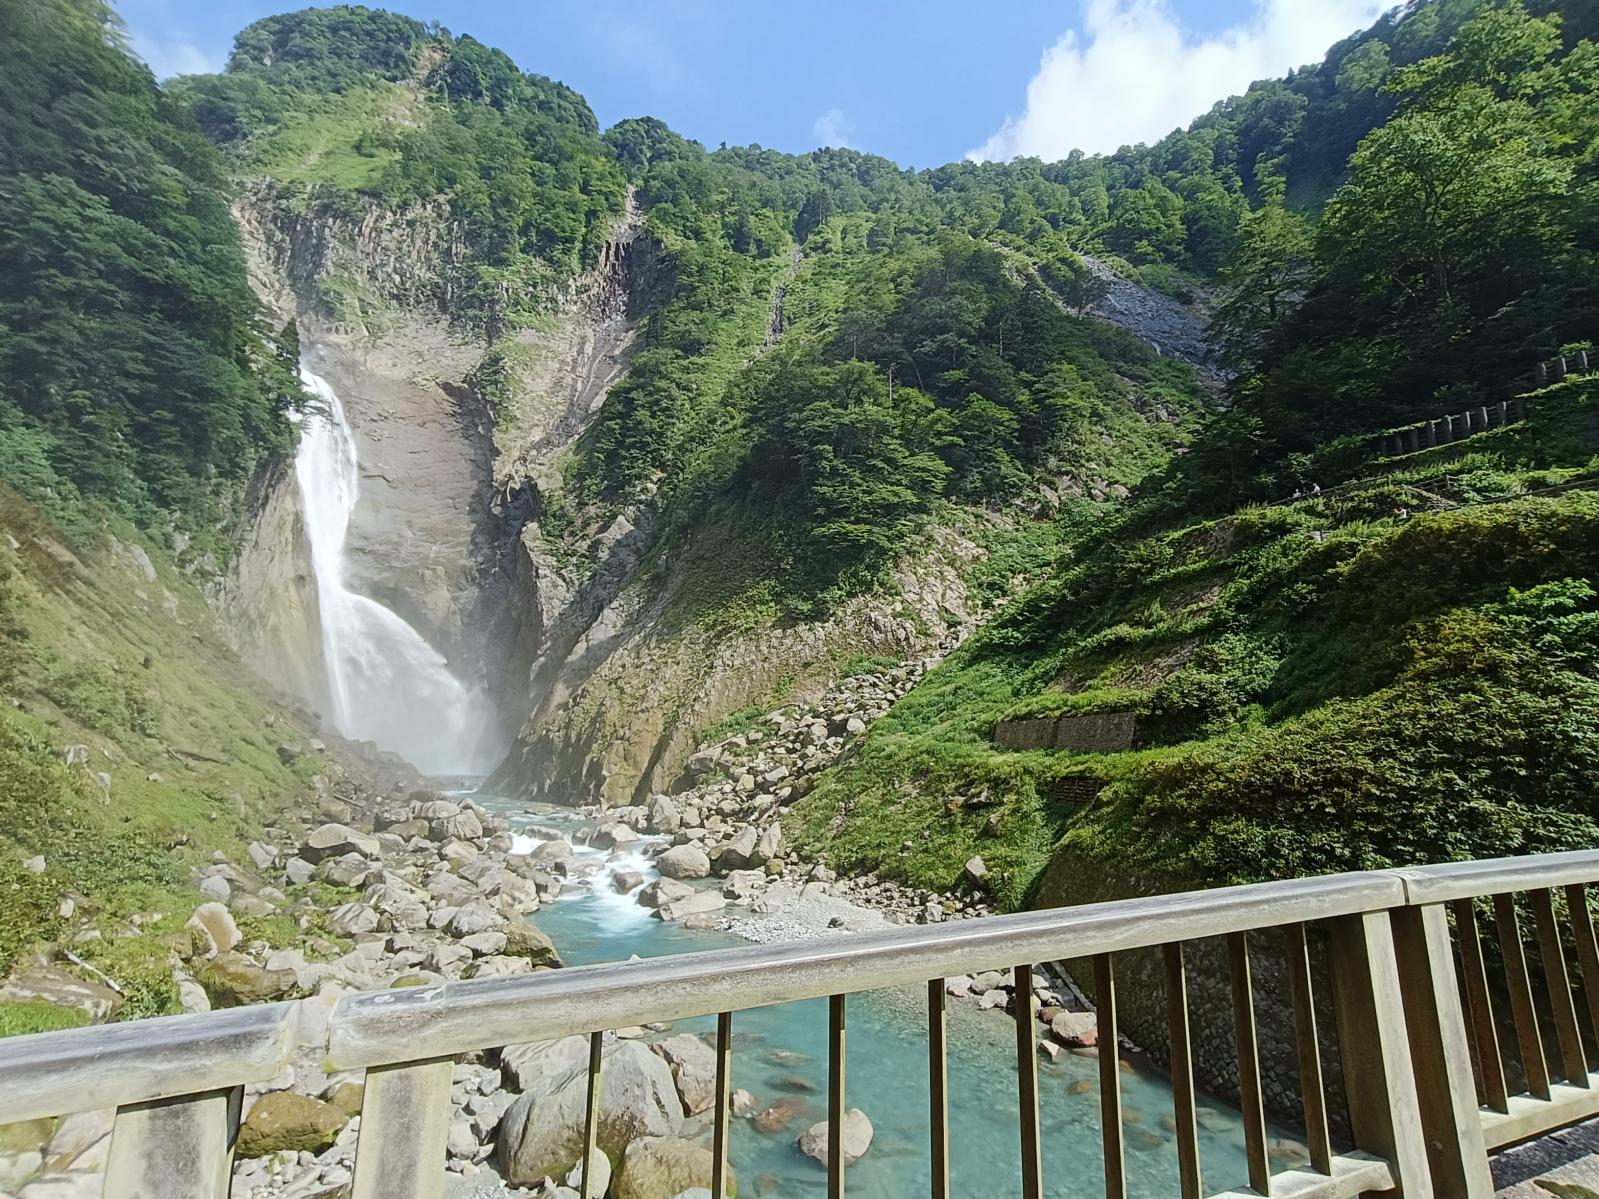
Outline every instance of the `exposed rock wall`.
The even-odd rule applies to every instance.
[[[693,573],[677,567],[665,579],[635,579],[604,605],[568,605],[567,613],[594,613],[567,653],[546,655],[534,668],[536,706],[496,784],[522,795],[564,803],[634,804],[680,780],[702,732],[730,714],[753,704],[803,703],[821,693],[850,655],[867,654],[907,659],[926,655],[973,617],[973,604],[953,562],[976,555],[977,548],[945,532],[931,554],[900,569],[896,594],[854,599],[823,622],[762,624],[735,632],[673,620],[672,613],[683,588],[696,585]]]
[[[233,568],[212,598],[226,617],[218,624],[242,658],[262,679],[320,712],[328,709],[327,681],[323,666],[318,595],[291,467],[284,464],[256,480],[250,499],[251,517]]]

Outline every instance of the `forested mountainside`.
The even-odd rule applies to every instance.
[[[1599,322],[1599,49],[1596,5],[1415,0],[1286,79],[1259,83],[1154,145],[1056,162],[961,163],[919,172],[852,150],[706,149],[646,116],[601,131],[584,98],[462,33],[348,5],[272,16],[241,31],[225,72],[157,84],[125,52],[99,0],[0,1],[6,74],[0,262],[17,284],[0,297],[0,455],[6,484],[58,524],[63,546],[141,537],[203,582],[261,571],[240,516],[272,510],[301,397],[292,367],[301,354],[426,384],[451,404],[443,424],[493,439],[462,541],[481,554],[471,638],[490,647],[499,702],[529,718],[497,782],[540,798],[628,800],[674,784],[701,737],[734,733],[870,655],[919,656],[985,625],[864,735],[789,816],[804,850],[943,889],[978,852],[1011,906],[1143,888],[1593,841],[1595,826],[1594,458],[1591,384],[1533,379],[1534,365],[1591,339]],[[1103,714],[1135,722],[1127,746],[1011,748],[1019,721]],[[1378,448],[1380,433],[1500,406],[1527,418],[1445,443]],[[45,675],[24,638],[19,678]]]

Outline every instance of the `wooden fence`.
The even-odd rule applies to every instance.
[[[353,1185],[355,1199],[437,1198],[443,1189],[452,1059],[469,1051],[580,1034],[591,1036],[585,1165],[594,1155],[601,1039],[606,1029],[717,1014],[713,1194],[722,1199],[738,1010],[828,996],[830,1154],[828,1196],[845,1192],[846,1018],[849,994],[905,984],[925,985],[933,1199],[949,1199],[945,977],[999,968],[1014,973],[1021,1196],[1040,1199],[1044,1191],[1031,963],[1088,958],[1096,977],[1104,1181],[1106,1199],[1126,1196],[1116,1019],[1116,954],[1157,947],[1164,958],[1181,1199],[1202,1199],[1184,945],[1198,938],[1222,938],[1227,950],[1249,1187],[1228,1196],[1335,1199],[1388,1190],[1404,1197],[1492,1195],[1486,1152],[1599,1113],[1599,964],[1587,886],[1599,880],[1599,852],[1583,852],[1309,878],[821,939],[343,997],[329,1019],[297,1001],[37,1035],[0,1042],[0,1124],[113,1105],[117,1110],[104,1192],[108,1199],[204,1199],[226,1195],[244,1085],[274,1078],[295,1050],[314,1046],[330,1069],[367,1071]],[[1287,996],[1295,1018],[1309,1164],[1273,1172],[1269,1159],[1257,1045],[1249,934],[1278,929],[1287,955]],[[1309,945],[1326,941],[1350,1143],[1334,1145],[1329,1128]],[[1490,913],[1498,954],[1484,952],[1479,921]],[[1528,916],[1543,986],[1534,988],[1527,949]]]

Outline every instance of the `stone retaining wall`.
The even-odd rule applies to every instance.
[[[1113,752],[1129,750],[1139,741],[1140,717],[1134,712],[1109,712],[1000,721],[996,726],[994,740],[1003,747],[1017,749],[1069,749],[1081,752]]]

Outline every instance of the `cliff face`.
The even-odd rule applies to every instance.
[[[355,211],[295,202],[265,183],[248,191],[236,208],[255,287],[277,321],[296,321],[305,363],[334,386],[355,434],[361,467],[360,496],[349,530],[347,564],[351,586],[389,606],[434,644],[465,678],[482,678],[498,652],[487,636],[508,593],[496,568],[508,535],[492,507],[492,419],[470,381],[483,353],[481,337],[451,327],[443,308],[451,293],[451,266],[459,254],[458,235],[442,211],[426,205],[395,212],[370,203]],[[270,678],[315,705],[324,699],[316,647],[315,596],[298,524],[298,502],[292,470],[264,481],[255,527],[224,594],[239,617],[240,650]]]

